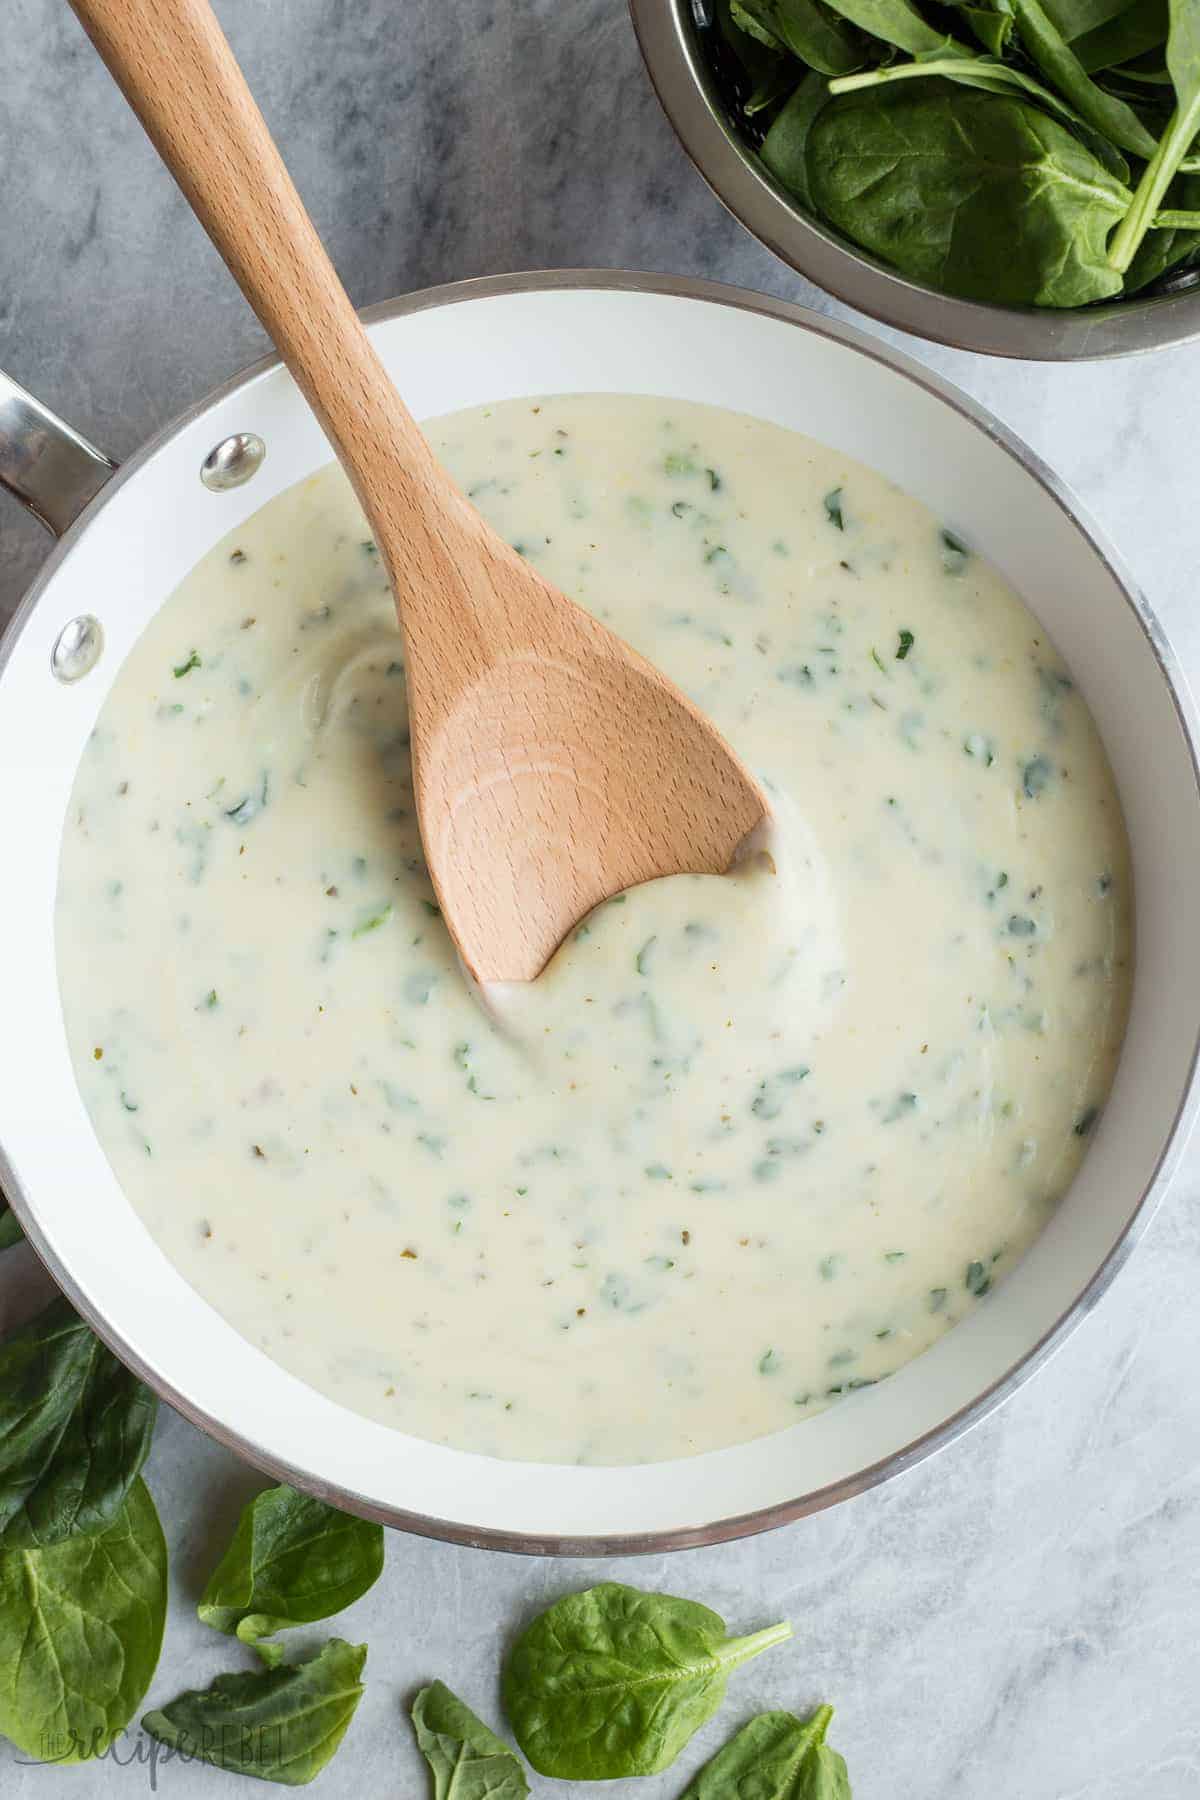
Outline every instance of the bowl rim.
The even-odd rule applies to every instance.
[[[1006,307],[947,295],[887,267],[803,212],[735,132],[697,37],[697,17],[709,9],[712,0],[628,0],[631,19],[650,81],[683,149],[716,198],[755,237],[785,263],[833,297],[884,324],[950,347],[1006,358],[1054,362],[1109,360],[1188,342],[1200,337],[1200,291],[1062,310]]]
[[[1182,1096],[1149,1177],[1108,1252],[1069,1306],[1010,1368],[972,1401],[895,1451],[847,1477],[793,1499],[683,1529],[579,1536],[524,1533],[445,1520],[379,1501],[272,1454],[195,1403],[164,1378],[88,1300],[40,1232],[20,1183],[0,1143],[0,1185],[30,1243],[51,1276],[102,1341],[189,1422],[254,1466],[306,1492],[411,1534],[472,1547],[535,1555],[628,1556],[702,1547],[763,1533],[867,1491],[949,1446],[995,1410],[1046,1362],[1102,1298],[1146,1230],[1200,1109],[1200,1026],[1197,1020]],[[1200,722],[1185,678],[1168,638],[1118,555],[1065,484],[1026,443],[970,396],[913,358],[857,328],[797,304],[706,279],[605,269],[519,272],[443,284],[363,309],[361,316],[368,326],[463,302],[521,293],[581,290],[644,293],[709,303],[774,319],[841,343],[911,381],[985,433],[1036,481],[1098,555],[1137,622],[1164,683],[1188,755],[1193,783],[1200,797]],[[169,441],[216,405],[280,368],[280,359],[275,354],[256,361],[179,414],[125,462],[54,547],[0,641],[0,674],[51,579],[101,508]]]

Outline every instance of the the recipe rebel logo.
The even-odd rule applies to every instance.
[[[162,1743],[145,1732],[122,1729],[110,1738],[105,1726],[96,1727],[90,1735],[73,1731],[46,1731],[38,1742],[38,1757],[13,1756],[15,1764],[28,1767],[101,1763],[123,1768],[146,1770],[150,1792],[159,1792],[159,1774],[168,1764],[210,1763],[216,1767],[233,1766],[248,1774],[279,1768],[284,1749],[280,1727],[241,1728],[230,1723],[218,1729],[205,1726],[201,1739],[186,1749]]]

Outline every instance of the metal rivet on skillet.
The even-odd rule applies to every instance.
[[[104,645],[103,629],[98,619],[89,614],[82,614],[71,620],[60,632],[51,652],[51,667],[55,678],[64,683],[73,683],[92,671],[101,656]]]
[[[242,485],[253,477],[262,465],[266,455],[266,443],[256,434],[249,431],[230,435],[218,443],[208,454],[201,465],[200,480],[210,491],[224,492]]]

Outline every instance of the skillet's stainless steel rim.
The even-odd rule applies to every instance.
[[[1200,1026],[1189,1057],[1187,1089],[1154,1170],[1107,1255],[1072,1303],[1038,1342],[975,1400],[894,1453],[841,1481],[782,1504],[723,1518],[702,1527],[640,1534],[580,1536],[533,1535],[474,1527],[379,1504],[364,1494],[280,1459],[189,1401],[119,1329],[90,1305],[33,1222],[30,1207],[0,1146],[0,1181],[47,1270],[103,1340],[168,1402],[207,1434],[271,1475],[370,1518],[415,1534],[480,1548],[536,1555],[623,1556],[705,1546],[764,1532],[867,1491],[948,1446],[997,1408],[1057,1349],[1103,1296],[1143,1233],[1177,1160],[1197,1109],[1196,1071],[1200,1053]],[[1030,449],[975,402],[911,358],[846,325],[792,304],[708,281],[603,269],[515,274],[446,285],[365,310],[368,325],[468,301],[523,292],[581,289],[642,292],[705,302],[782,321],[855,350],[892,370],[956,411],[983,432],[1030,475],[1091,543],[1120,588],[1165,682],[1200,800],[1200,769],[1196,748],[1200,727],[1170,645],[1124,567],[1067,489]],[[52,553],[0,644],[0,672],[55,572],[83,539],[89,523],[116,490],[132,479],[155,451],[222,399],[251,389],[279,365],[270,357],[252,366],[173,421],[125,465],[80,515]]]
[[[1005,357],[1044,361],[1078,361],[1114,358],[1190,341],[1200,335],[1200,290],[1073,311],[1007,308],[954,298],[892,271],[807,215],[768,174],[733,129],[699,41],[693,8],[704,0],[629,0],[633,24],[651,81],[683,147],[716,196],[743,225],[781,259],[831,295],[884,323],[956,348]]]

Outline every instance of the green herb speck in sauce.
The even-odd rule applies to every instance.
[[[352,939],[357,940],[379,929],[391,920],[393,911],[391,903],[387,902],[380,908],[364,917],[352,930],[351,935]]]
[[[270,788],[269,770],[262,774],[259,792],[246,794],[232,807],[224,810],[224,816],[239,827],[249,824],[268,804]]]
[[[182,664],[174,666],[173,673],[175,679],[181,679],[193,670],[202,666],[198,651],[193,648],[188,657]]]
[[[823,505],[827,520],[838,530],[843,532],[845,528],[842,501],[843,489],[839,487],[830,491],[824,496]]]
[[[882,1123],[890,1124],[910,1115],[916,1111],[919,1105],[918,1096],[913,1092],[900,1092],[882,1115]]]
[[[898,639],[898,646],[895,656],[896,660],[905,660],[915,641],[914,633],[906,628],[899,630]]]
[[[1040,753],[1029,760],[1022,768],[1021,780],[1022,790],[1028,799],[1038,799],[1047,789],[1052,778],[1053,770],[1049,760]]]
[[[774,1348],[768,1348],[760,1357],[757,1364],[758,1372],[762,1375],[772,1375],[778,1372],[781,1365],[779,1356]]]

